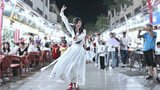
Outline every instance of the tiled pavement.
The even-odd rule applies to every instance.
[[[135,69],[131,71],[130,70],[129,68],[120,68],[120,67],[112,69],[111,67],[107,70],[101,71],[103,70],[98,70],[94,65],[93,63],[89,63],[91,64],[87,64],[86,77],[86,85],[80,87],[80,90],[160,90],[160,84],[158,84],[153,80],[149,81],[145,80],[145,77],[142,71],[137,71],[139,70]],[[5,90],[67,90],[67,85],[64,83],[59,83],[52,81],[49,77],[49,75],[53,67],[51,67],[45,71],[42,72],[38,70],[29,74],[27,78],[26,77],[20,80],[19,80],[12,82],[8,85],[2,85],[2,87],[0,89]],[[31,75],[32,74],[34,75]]]

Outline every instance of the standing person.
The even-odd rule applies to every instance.
[[[72,90],[73,85],[74,83],[74,87],[75,85],[76,90],[79,90],[79,85],[85,85],[85,70],[86,70],[85,51],[83,47],[83,46],[85,42],[86,30],[82,28],[82,23],[81,19],[77,17],[75,19],[74,17],[73,24],[74,24],[73,29],[70,25],[67,18],[65,17],[64,12],[66,8],[64,5],[61,10],[60,16],[61,14],[62,19],[64,22],[67,29],[71,34],[73,39],[73,43],[71,47],[67,49],[67,50],[62,56],[57,59],[58,62],[55,65],[52,71],[51,76],[52,77],[56,80],[66,81],[69,85],[68,90]],[[52,62],[49,66],[45,67],[46,68],[53,64]]]
[[[105,68],[105,56],[106,50],[105,52],[106,48],[103,42],[104,41],[100,41],[100,45],[98,47],[98,51],[100,64],[100,69],[104,70]]]
[[[39,36],[36,38],[36,43],[41,43],[41,40]]]
[[[46,37],[44,37],[44,40],[42,42],[42,48],[44,48],[46,44],[48,41],[47,42],[48,38]]]
[[[160,54],[160,42],[157,42],[157,46],[155,52],[156,50],[156,53]]]
[[[129,41],[126,37],[126,32],[123,32],[123,36],[120,40],[120,50],[122,59],[123,65],[122,67],[126,67],[126,63],[128,51],[128,47]]]
[[[52,57],[54,59],[60,58],[59,57],[59,48],[58,44],[56,44],[53,46]]]
[[[98,56],[99,58],[98,53],[98,49],[100,38],[100,34],[97,34],[95,39],[94,42],[96,46],[96,52],[95,63],[95,67],[99,66],[98,65]]]
[[[66,51],[68,47],[67,48],[67,44],[65,40],[64,41],[63,39],[62,44],[60,48],[61,55]]]
[[[119,58],[118,54],[119,52],[118,47],[115,47],[115,53],[116,63],[116,67],[120,66],[119,65]],[[116,33],[114,33],[114,37],[119,43],[119,39],[116,37]]]
[[[110,39],[108,40],[106,45],[108,48],[107,56],[106,63],[107,64],[106,67],[109,67],[109,60],[111,56],[112,58],[112,67],[114,68],[116,66],[115,53],[115,47],[118,47],[119,45],[118,41],[115,39],[113,33],[108,34],[110,35]]]
[[[158,73],[157,66],[155,60],[155,47],[157,35],[157,33],[153,31],[153,25],[149,23],[148,25],[147,23],[147,28],[143,30],[147,31],[145,34],[141,35],[140,35],[142,30],[139,30],[138,37],[139,38],[144,38],[145,42],[144,41],[144,46],[143,50],[144,56],[145,61],[148,66],[148,69],[149,75],[146,79],[148,80],[153,79],[153,75],[152,71],[153,69],[156,77],[156,80],[159,84],[160,82],[160,81],[158,77]]]

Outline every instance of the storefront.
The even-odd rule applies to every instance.
[[[57,24],[53,25],[46,20],[40,15],[25,4],[21,1],[13,2],[9,0],[5,0],[6,4],[4,8],[3,15],[3,23],[2,38],[9,42],[12,41],[18,42],[20,38],[29,39],[27,38],[32,37],[27,33],[33,33],[35,39],[38,35],[42,40],[44,37],[45,36],[49,37],[48,38],[52,36],[51,32],[54,33],[58,31],[62,31],[60,30],[63,28],[58,25]],[[58,29],[54,27],[59,27]],[[56,38],[58,38],[57,36]]]

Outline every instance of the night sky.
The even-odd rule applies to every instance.
[[[97,16],[102,14],[103,13],[107,13],[107,9],[103,4],[103,0],[56,0],[56,3],[59,9],[61,9],[61,8],[64,4],[67,8],[67,11],[66,9],[65,14],[66,16],[73,15],[77,17],[78,17],[82,18],[83,24],[90,23],[94,23],[95,25],[97,18]]]

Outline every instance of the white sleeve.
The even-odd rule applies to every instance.
[[[70,23],[69,23],[67,18],[66,17],[62,11],[60,14],[60,15],[67,29],[70,33],[71,35],[73,33],[73,29],[70,25]]]

